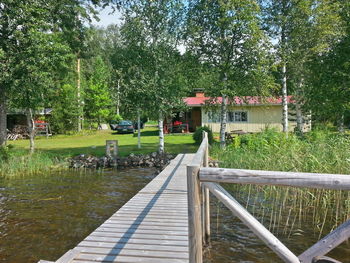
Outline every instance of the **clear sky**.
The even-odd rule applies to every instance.
[[[120,24],[121,20],[121,15],[119,11],[117,10],[113,13],[112,7],[108,6],[107,7],[103,9],[99,12],[101,14],[99,15],[100,21],[98,21],[94,20],[92,23],[93,25],[105,27],[109,25],[110,24]]]

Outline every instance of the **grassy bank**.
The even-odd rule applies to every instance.
[[[263,133],[243,136],[239,137],[223,151],[217,146],[212,147],[213,156],[221,161],[220,167],[263,170],[330,173],[350,174],[350,137],[327,131],[319,131],[311,132],[303,137],[298,137],[291,134],[286,138],[284,134],[268,130]],[[350,214],[349,191],[314,190],[288,187],[233,185],[224,185],[247,203],[247,207],[251,207],[251,212],[260,211],[261,221],[269,221],[268,225],[270,229],[287,235],[302,234],[301,230],[304,220],[312,220],[316,231],[320,236],[349,218]]]
[[[0,175],[8,175],[34,173],[41,171],[45,171],[51,167],[62,167],[67,158],[81,154],[89,154],[102,157],[105,153],[105,144],[106,140],[118,140],[119,152],[119,156],[125,156],[131,153],[138,154],[144,154],[157,151],[158,147],[158,131],[154,128],[145,128],[141,135],[142,149],[137,149],[137,138],[136,134],[118,134],[109,130],[103,131],[85,131],[79,134],[71,135],[58,135],[47,139],[40,137],[35,140],[36,152],[33,156],[28,155],[29,144],[28,140],[9,141],[9,149],[6,153],[0,154]],[[165,146],[166,152],[175,154],[180,153],[195,152],[197,148],[190,134],[174,134],[165,136]]]

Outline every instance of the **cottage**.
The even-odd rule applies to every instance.
[[[248,96],[246,97],[236,97],[229,99],[228,105],[227,122],[226,131],[241,130],[245,132],[259,132],[268,127],[282,130],[282,99],[272,97],[266,98],[255,96]],[[212,99],[205,96],[204,92],[196,92],[194,97],[190,97],[184,98],[184,102],[191,109],[187,112],[181,113],[176,113],[171,122],[178,121],[188,125],[189,131],[194,131],[197,127],[204,126],[208,126],[215,132],[220,132],[220,105],[222,100],[221,96],[215,99],[216,102],[208,106],[208,102]],[[289,120],[289,130],[292,131],[296,128],[296,120]],[[292,105],[293,101],[291,95],[288,98],[288,103]],[[307,131],[309,129],[310,125],[305,125],[303,130]],[[293,119],[293,112],[290,112],[290,115]]]

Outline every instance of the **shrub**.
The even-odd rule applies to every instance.
[[[198,127],[193,135],[193,138],[196,144],[200,144],[202,142],[203,138],[203,131],[206,131],[208,134],[208,140],[209,144],[212,144],[214,140],[212,130],[207,126],[203,126],[205,127]]]
[[[235,136],[233,140],[232,146],[235,148],[239,148],[241,145],[241,137],[239,136]]]
[[[0,161],[8,161],[10,157],[9,148],[6,146],[2,147],[0,147]]]
[[[252,150],[262,150],[271,146],[278,147],[289,144],[293,143],[296,139],[295,135],[290,135],[287,140],[286,135],[273,129],[266,129],[262,131],[263,132],[252,134],[248,134],[240,136],[240,140],[239,144],[236,145],[236,149],[238,147],[248,148]]]

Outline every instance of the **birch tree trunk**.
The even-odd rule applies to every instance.
[[[299,83],[295,102],[296,114],[297,130],[299,134],[303,134],[304,124],[304,120],[302,112],[301,97],[301,92],[303,85],[303,79],[301,79]]]
[[[117,95],[116,110],[116,114],[119,115],[120,113],[120,109],[119,111],[120,107],[120,79],[118,79],[117,84]]]
[[[300,103],[299,98],[296,98],[295,104],[296,110],[296,118],[297,126],[297,130],[299,134],[303,134],[304,123],[303,116],[301,108],[301,104]]]
[[[282,118],[283,132],[287,134],[288,134],[288,110],[287,91],[287,85],[286,68],[286,64],[287,63],[283,62],[282,69],[282,105],[283,109],[282,114],[283,117]]]
[[[222,94],[221,112],[220,129],[220,146],[221,148],[225,148],[226,144],[225,136],[227,119],[227,98],[225,94]]]
[[[34,139],[35,135],[35,131],[34,122],[33,116],[32,109],[27,109],[26,112],[26,116],[27,120],[28,130],[30,142],[30,154],[34,153],[35,147]]]
[[[286,58],[286,50],[287,52],[286,43],[286,25],[284,22],[281,28],[281,51],[282,71],[282,108],[283,106],[282,113],[282,120],[283,132],[287,134],[285,135],[288,136],[288,129],[289,131],[288,122],[288,111],[287,90],[287,84],[286,63],[287,65]],[[286,12],[287,8],[287,1],[283,0],[282,3],[283,8],[283,12]]]
[[[140,111],[138,108],[137,117],[137,121],[138,137],[138,149],[141,149],[141,125],[140,120],[141,122],[140,117]]]
[[[341,114],[341,115],[338,121],[338,130],[340,133],[344,133],[345,132],[344,125],[344,114]]]
[[[78,124],[77,128],[79,133],[82,129],[82,123],[81,106],[81,70],[80,63],[81,61],[79,57],[77,59],[77,99],[79,114],[78,120]]]
[[[159,114],[158,126],[159,130],[159,148],[158,150],[160,154],[163,154],[164,152],[164,139],[163,122],[163,116],[161,112]]]
[[[0,97],[0,147],[2,147],[6,145],[7,137],[7,107],[6,98],[3,90],[1,90]]]

